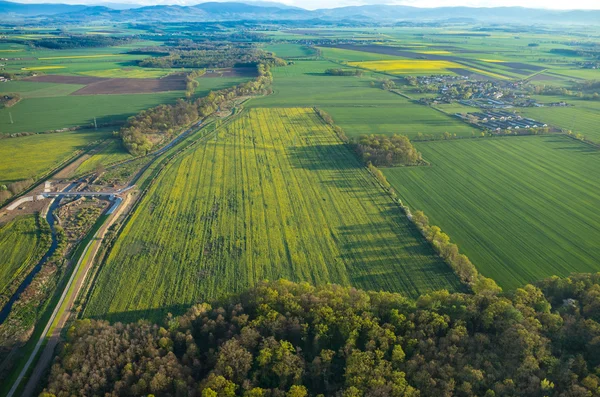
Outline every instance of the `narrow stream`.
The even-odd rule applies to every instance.
[[[19,298],[26,288],[30,285],[34,278],[48,259],[52,256],[58,246],[58,242],[55,229],[55,218],[53,213],[58,207],[60,205],[61,197],[56,197],[52,202],[46,215],[46,219],[51,229],[51,235],[52,239],[51,246],[45,254],[23,281],[7,303],[4,306],[0,312],[0,325],[4,322],[10,313],[13,305]],[[69,191],[78,184],[72,183],[63,190],[65,191]]]

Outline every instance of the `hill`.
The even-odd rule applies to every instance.
[[[286,7],[270,2],[206,2],[191,6],[169,5],[161,5],[124,9],[120,4],[111,8],[110,3],[103,3],[93,6],[74,6],[62,4],[24,4],[2,1],[0,5],[0,15],[13,18],[17,16],[24,18],[44,16],[52,23],[69,22],[137,22],[167,21],[174,22],[251,20],[255,21],[296,20],[317,22],[346,21],[381,23],[391,23],[403,21],[473,21],[493,23],[584,24],[597,25],[600,21],[600,10],[553,10],[518,7],[492,7],[488,8],[458,7],[423,8],[394,5],[370,5],[341,7],[329,9],[308,10],[291,7]]]

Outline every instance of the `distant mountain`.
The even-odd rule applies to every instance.
[[[83,10],[88,7],[81,5],[55,4],[48,3],[26,4],[4,1],[0,1],[0,15],[5,14],[13,14],[25,16],[54,15]]]
[[[143,7],[143,5],[130,3],[120,3],[106,2],[103,2],[94,4],[96,6],[100,6],[105,7],[116,10],[125,10],[139,8]]]
[[[252,21],[312,21],[358,23],[434,22],[439,21],[474,21],[482,23],[555,24],[600,24],[600,10],[578,10],[566,11],[535,9],[519,7],[506,7],[484,8],[460,7],[423,8],[393,5],[371,5],[340,7],[332,9],[308,10],[286,6],[268,1],[248,0],[248,2],[206,2],[191,6],[166,5],[148,6],[136,8],[125,8],[107,3],[102,6],[76,6],[60,4],[22,4],[4,1],[0,1],[0,18],[13,19],[16,15],[26,19],[30,17],[44,17],[51,23],[104,22],[162,22],[227,21],[245,20]]]
[[[284,9],[290,9],[303,10],[303,9],[299,7],[291,6],[281,3],[273,1],[250,0],[245,0],[247,1],[242,1],[243,3],[253,5],[265,7],[272,7]]]

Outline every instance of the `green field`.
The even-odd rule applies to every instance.
[[[289,109],[254,109],[242,114],[230,124],[220,129],[218,135],[173,162],[156,181],[128,222],[99,275],[85,312],[85,316],[129,320],[145,317],[161,318],[167,311],[178,312],[191,303],[239,291],[262,280],[284,278],[320,284],[331,282],[371,289],[403,292],[412,296],[434,289],[461,289],[459,282],[448,266],[439,259],[398,207],[345,146],[310,108]]]
[[[417,147],[431,166],[385,169],[384,173],[406,203],[413,209],[421,209],[429,216],[432,224],[440,226],[459,246],[485,276],[493,278],[504,288],[513,288],[553,275],[565,276],[572,272],[600,272],[600,213],[597,206],[600,201],[600,150],[564,136],[531,136],[418,143]]]
[[[580,133],[593,142],[600,143],[600,102],[596,101],[571,100],[568,98],[564,98],[566,102],[575,106],[562,107],[524,108],[520,110],[523,115],[546,123],[564,129],[570,130],[574,133]],[[538,97],[543,101],[545,97]]]
[[[271,44],[266,46],[265,50],[275,53],[275,55],[281,58],[285,58],[304,57],[311,56],[315,55],[315,51],[308,47],[304,45],[288,43],[279,43],[277,44]]]
[[[0,226],[0,308],[17,289],[19,281],[25,278],[28,273],[37,263],[42,257],[49,247],[50,242],[50,238],[44,238],[35,215],[28,215],[19,217],[10,222]]]
[[[384,60],[403,59],[402,57],[376,53],[372,53],[363,51],[358,51],[346,49],[337,48],[319,47],[321,53],[324,58],[339,61],[346,62]]]
[[[120,139],[110,139],[102,149],[92,155],[78,166],[75,172],[78,175],[82,175],[94,171],[98,165],[106,166],[114,163],[132,158],[132,155],[127,152]]]
[[[339,65],[328,61],[297,61],[292,65],[274,69],[273,95],[255,99],[248,105],[256,107],[303,106],[319,106],[331,114],[337,124],[343,127],[349,135],[358,135],[368,133],[383,133],[388,134],[399,133],[414,137],[418,133],[438,135],[447,132],[461,136],[470,136],[474,129],[452,117],[422,105],[413,103],[401,96],[381,89],[379,79],[384,77],[368,73],[362,77],[346,76],[331,76],[324,74],[326,69],[339,67]]]
[[[388,135],[399,134],[414,138],[419,133],[433,135],[436,139],[445,132],[459,136],[471,136],[478,131],[467,124],[426,106],[415,104],[404,98],[398,97],[394,106],[361,107],[324,107],[323,109],[331,115],[337,124],[342,127],[348,136],[359,136],[363,134],[384,134]]]
[[[164,103],[173,103],[184,94],[179,91],[172,91],[163,93],[139,94],[72,96],[32,98],[24,99],[9,109],[0,109],[0,134],[23,132],[41,132],[51,130],[78,126],[91,125],[95,116],[98,123],[111,122],[123,120],[145,109]],[[12,116],[13,124],[10,123],[9,112]]]
[[[0,139],[0,185],[30,178],[38,178],[71,157],[78,151],[83,149],[92,142],[111,136],[108,130],[87,131],[66,132],[47,134],[39,134],[15,138]]]
[[[22,98],[56,97],[68,95],[84,87],[84,85],[76,84],[67,84],[49,83],[25,81],[12,81],[0,84],[0,94],[9,93],[19,93]]]

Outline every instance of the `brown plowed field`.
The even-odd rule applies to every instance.
[[[160,79],[142,78],[104,78],[85,76],[73,76],[51,75],[38,76],[26,79],[29,81],[68,84],[85,84],[86,86],[70,94],[71,95],[91,95],[114,94],[130,94],[159,92],[185,90],[186,86],[185,76],[182,74],[173,74]]]

